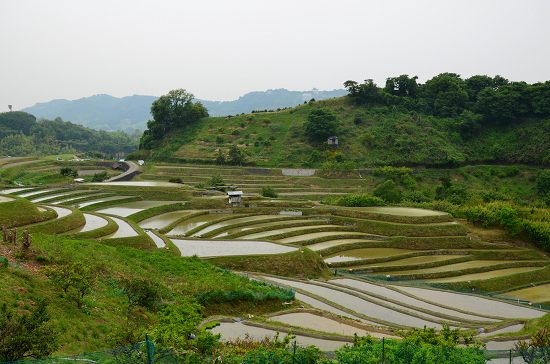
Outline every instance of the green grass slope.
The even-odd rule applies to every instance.
[[[248,163],[263,166],[287,166],[291,167],[306,166],[318,167],[327,161],[339,160],[355,162],[357,167],[388,164],[401,165],[453,165],[457,163],[475,163],[486,162],[547,164],[550,141],[550,119],[527,120],[505,127],[494,124],[487,124],[471,136],[462,136],[458,129],[459,119],[432,116],[390,107],[367,107],[355,105],[346,97],[332,99],[314,102],[278,112],[255,113],[230,117],[208,117],[173,133],[161,143],[162,147],[151,151],[150,156],[163,161],[214,162],[219,150],[226,153],[231,145],[237,145],[246,154]],[[333,150],[324,145],[313,145],[307,141],[303,126],[310,112],[318,108],[327,108],[336,115],[340,125],[339,137],[340,147]]]

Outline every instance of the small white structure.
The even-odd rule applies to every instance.
[[[228,199],[229,204],[233,205],[237,205],[241,203],[241,198],[243,194],[243,192],[241,191],[227,191]]]
[[[86,181],[82,178],[76,178],[75,177],[74,182],[78,183],[82,183]]]
[[[338,137],[336,136],[330,136],[327,141],[328,145],[337,147],[339,144]]]
[[[138,160],[138,164],[141,166],[143,166],[145,162],[143,161],[145,160]]]

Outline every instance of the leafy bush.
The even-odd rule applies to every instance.
[[[45,267],[45,273],[55,285],[62,289],[64,293],[74,300],[79,308],[83,308],[83,300],[85,295],[91,292],[96,279],[96,272],[92,267],[82,262],[73,262],[71,263],[49,267]]]
[[[536,180],[537,190],[541,195],[543,195],[550,194],[550,170],[548,169],[547,169],[540,172],[539,173]]]
[[[51,326],[49,322],[50,318],[46,310],[48,304],[43,300],[39,300],[35,307],[31,307],[29,311],[22,313],[14,309],[9,308],[5,303],[0,308],[0,361],[13,361],[30,357],[41,358],[49,355],[58,349],[57,333]]]
[[[278,196],[278,195],[275,190],[271,187],[263,187],[262,190],[261,195],[264,197],[273,198],[277,198]]]
[[[501,226],[513,233],[519,232],[520,227],[519,214],[517,210],[508,203],[498,202],[492,202],[482,205],[470,206],[463,208],[463,212],[466,218],[475,224],[481,225],[485,227],[496,226]]]
[[[427,194],[427,193],[419,191],[405,191],[403,194],[403,200],[417,203],[428,202],[432,201],[432,200]]]
[[[336,204],[340,206],[355,207],[383,206],[386,204],[381,198],[367,194],[350,194],[336,199]]]
[[[92,178],[92,182],[102,182],[109,178],[107,172],[103,171],[104,172],[96,173],[94,174]]]
[[[60,174],[65,177],[76,177],[78,174],[79,173],[75,170],[69,167],[64,167],[60,169]]]
[[[208,331],[197,328],[203,319],[201,315],[202,306],[195,302],[187,300],[175,305],[171,305],[164,308],[159,314],[158,322],[152,329],[151,336],[156,344],[165,349],[170,349],[179,354],[182,354],[190,350],[208,354],[219,344],[220,335],[214,335]]]
[[[169,179],[168,182],[175,183],[183,184],[184,183],[182,179],[183,178],[177,177],[173,177]]]
[[[532,335],[529,342],[521,340],[515,344],[515,348],[520,354],[526,363],[531,364],[546,363],[550,362],[550,328],[542,328]]]
[[[157,283],[148,279],[138,278],[131,279],[125,279],[121,281],[122,288],[128,300],[129,308],[139,306],[153,310],[156,309],[161,302],[161,294]]]
[[[525,220],[522,220],[521,227],[528,237],[538,245],[542,248],[549,252],[550,252],[550,223],[546,222],[541,222]]]
[[[403,333],[404,339],[401,341],[387,340],[383,343],[371,337],[355,337],[353,347],[345,347],[336,351],[336,357],[339,363],[354,364],[377,364],[382,362],[402,364],[417,363],[469,364],[486,363],[480,343],[473,342],[471,334],[465,334],[462,338],[458,329],[452,330],[445,325],[439,333],[432,328],[416,329]],[[458,347],[461,340],[468,347]]]
[[[392,203],[397,203],[401,201],[402,197],[401,192],[394,181],[390,180],[386,180],[386,181],[380,184],[374,189],[373,194],[387,202]]]
[[[224,181],[220,174],[212,176],[209,182],[209,185],[213,187],[218,187],[224,185]]]

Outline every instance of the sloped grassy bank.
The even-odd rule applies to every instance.
[[[0,269],[0,281],[5,282],[0,287],[0,304],[12,305],[15,301],[24,309],[46,297],[49,303],[48,310],[55,330],[60,333],[61,353],[78,353],[112,346],[111,335],[125,324],[127,309],[127,299],[123,291],[123,280],[144,279],[159,288],[163,305],[176,304],[186,299],[193,299],[201,303],[208,314],[230,314],[237,310],[241,312],[273,311],[282,309],[282,302],[290,300],[295,296],[292,291],[277,288],[236,275],[197,258],[178,257],[164,250],[146,252],[126,246],[111,246],[89,240],[78,240],[67,237],[33,234],[32,253],[21,259],[18,264],[11,264],[6,268]],[[46,268],[68,263],[75,263],[87,266],[98,274],[90,293],[84,297],[84,305],[81,310],[43,273]],[[142,308],[140,315],[141,324],[154,324],[157,320],[158,311]]]

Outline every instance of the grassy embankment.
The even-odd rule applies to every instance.
[[[121,245],[111,246],[88,240],[78,240],[33,233],[33,248],[40,263],[35,260],[26,261],[0,270],[0,278],[4,284],[0,285],[0,303],[17,304],[24,309],[40,298],[48,298],[49,310],[55,329],[60,332],[62,346],[59,353],[78,353],[112,346],[109,335],[124,323],[127,303],[120,284],[121,279],[136,278],[145,278],[154,282],[160,288],[164,304],[178,303],[183,299],[195,297],[203,302],[206,314],[258,313],[264,311],[281,310],[283,301],[290,298],[289,293],[230,273],[196,258],[177,257],[166,251],[154,251],[146,252]],[[85,297],[85,307],[82,311],[42,274],[42,266],[58,262],[83,262],[92,266],[98,277],[91,294]],[[149,325],[157,321],[156,312],[145,310],[141,312],[142,320]]]

